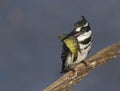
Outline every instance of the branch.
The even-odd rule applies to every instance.
[[[75,67],[75,72],[70,71],[64,75],[56,81],[46,88],[45,87],[44,91],[66,91],[66,89],[67,89],[78,83],[81,79],[87,75],[90,71],[103,64],[114,58],[116,58],[120,53],[120,40],[119,42],[112,45],[108,47],[107,47],[93,55],[93,56],[86,60],[87,64],[91,65],[89,66],[91,67],[88,67],[81,63]]]

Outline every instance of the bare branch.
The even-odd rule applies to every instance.
[[[75,73],[71,71],[70,71],[64,75],[56,81],[46,88],[45,87],[44,91],[66,91],[66,89],[71,87],[76,84],[84,77],[93,69],[94,69],[99,66],[116,57],[120,54],[120,40],[119,42],[112,45],[108,47],[107,47],[93,55],[93,56],[86,60],[87,64],[91,65],[89,66],[91,67],[87,67],[83,64],[82,63],[76,66],[75,69],[76,72]]]

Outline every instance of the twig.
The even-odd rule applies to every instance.
[[[110,46],[105,48],[102,50],[98,52],[88,59],[86,61],[90,66],[91,67],[87,67],[83,64],[82,63],[76,66],[75,69],[76,72],[75,73],[71,71],[70,71],[64,75],[56,81],[46,88],[45,87],[44,91],[66,91],[66,89],[71,87],[76,84],[84,77],[93,69],[94,69],[99,66],[116,57],[120,54],[120,40],[119,42],[114,44]]]

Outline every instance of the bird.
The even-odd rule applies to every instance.
[[[88,54],[91,49],[92,44],[93,40],[93,38],[91,28],[89,23],[85,18],[83,15],[80,20],[75,23],[74,24],[73,30],[68,34],[62,34],[58,36],[61,41],[63,45],[62,46],[62,51],[61,56],[62,64],[62,68],[60,72],[62,75],[62,73],[66,73],[71,70],[75,71],[74,70],[74,67],[80,63],[84,63],[86,64],[85,60]]]

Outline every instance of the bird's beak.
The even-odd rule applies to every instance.
[[[74,35],[75,33],[75,31],[70,32],[65,38],[64,36],[63,40],[64,40],[69,37]]]

